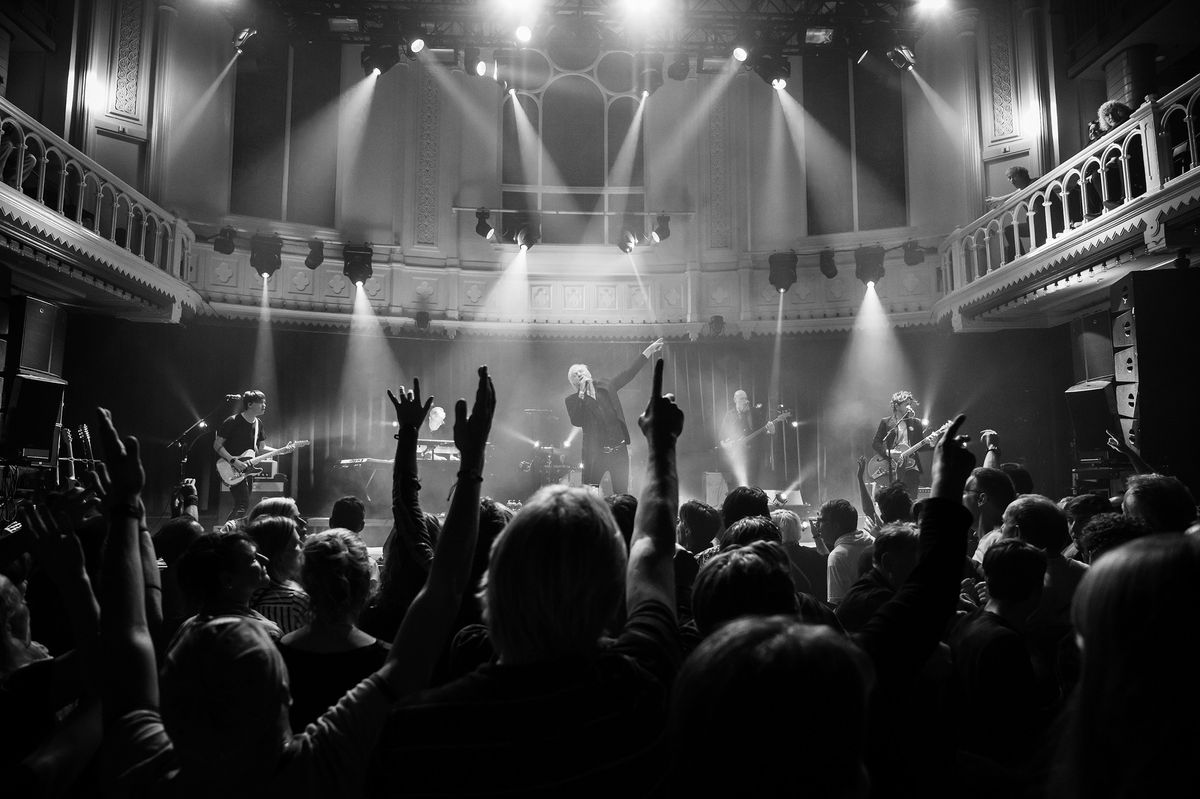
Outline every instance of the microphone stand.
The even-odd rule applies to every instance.
[[[207,426],[210,419],[223,411],[230,400],[226,399],[212,409],[204,416],[197,420],[186,429],[175,439],[166,446],[168,450],[178,446],[181,451],[180,456],[179,477],[180,481],[186,477],[186,467],[188,460],[188,456],[201,436],[198,436],[184,447],[184,442],[193,431]]]

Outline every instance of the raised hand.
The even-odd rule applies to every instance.
[[[998,433],[992,429],[985,429],[979,432],[979,441],[989,448],[999,445],[999,440]]]
[[[655,368],[651,395],[645,410],[638,420],[639,426],[651,446],[652,451],[658,446],[673,444],[683,430],[684,414],[675,403],[673,394],[662,395],[664,361],[660,359],[655,364]]]
[[[399,390],[399,398],[389,390],[387,392],[388,398],[392,402],[396,415],[397,420],[402,427],[409,427],[413,429],[419,429],[430,409],[435,399],[431,396],[422,404],[419,378],[414,378],[412,391],[406,391],[402,386]]]
[[[465,467],[481,468],[494,414],[496,401],[495,390],[486,365],[478,367],[479,379],[474,403],[468,418],[466,400],[460,398],[455,405],[455,420],[453,428],[453,437],[456,446],[459,450]]]
[[[98,407],[99,429],[99,437],[104,450],[104,472],[100,473],[101,486],[106,489],[107,497],[110,502],[123,503],[140,503],[140,495],[145,483],[145,473],[139,456],[140,446],[136,437],[130,436],[120,437],[113,424],[111,413],[106,409]],[[103,485],[106,478],[109,485]]]
[[[958,434],[965,421],[965,415],[959,414],[935,446],[932,467],[932,485],[931,496],[960,501],[964,485],[976,463],[975,457],[966,447],[970,436]]]
[[[664,339],[660,337],[650,344],[643,352],[643,357],[650,358],[659,352],[664,347]]]
[[[861,482],[863,478],[867,461],[865,457],[860,455],[857,459],[857,479]]]
[[[83,552],[70,522],[65,513],[53,513],[47,508],[40,509],[33,506],[24,506],[18,512],[21,524],[30,531],[35,542],[34,552],[39,562],[47,571],[56,585],[63,589],[67,581],[83,577],[86,581],[86,573]]]

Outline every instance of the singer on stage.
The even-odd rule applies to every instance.
[[[918,404],[910,390],[900,390],[891,396],[891,414],[880,420],[872,445],[875,452],[883,458],[895,458],[911,446],[925,437],[925,426],[913,407]],[[890,481],[902,481],[914,499],[918,496],[918,487],[922,468],[918,453],[913,453],[909,463],[896,464]]]
[[[265,441],[265,433],[259,419],[265,413],[267,405],[264,392],[249,389],[240,396],[243,410],[225,419],[216,432],[213,448],[220,458],[229,462],[237,473],[245,470],[244,462],[248,459],[245,453],[250,452],[250,457],[269,449]],[[253,489],[253,476],[247,476],[244,480],[230,487],[233,508],[226,521],[246,516],[250,508]]]
[[[582,429],[583,484],[599,486],[605,472],[611,473],[612,493],[626,493],[628,489],[629,465],[628,445],[630,436],[617,392],[631,380],[640,370],[663,346],[663,339],[659,338],[645,349],[629,367],[611,380],[594,380],[586,364],[575,364],[568,370],[568,379],[576,392],[564,400],[571,424]]]

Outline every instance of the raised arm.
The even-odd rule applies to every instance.
[[[454,441],[461,454],[460,470],[449,509],[426,582],[407,612],[393,642],[388,659],[380,673],[397,698],[425,688],[450,635],[463,593],[468,587],[478,529],[480,496],[486,446],[495,408],[495,391],[485,365],[478,369],[479,379],[473,410],[468,418],[466,401],[460,398],[455,405]]]
[[[385,564],[395,555],[397,546],[427,575],[433,555],[433,544],[419,500],[420,487],[417,463],[417,447],[420,428],[433,402],[432,395],[422,404],[420,381],[414,377],[412,391],[407,392],[401,387],[398,397],[389,390],[387,394],[393,405],[399,426],[396,436],[397,443],[393,471],[392,497],[395,531],[389,552],[385,553]]]
[[[866,486],[864,479],[864,475],[866,460],[862,455],[857,460],[857,481],[860,497],[860,502],[864,515],[868,516],[878,526],[879,520],[874,503]]]
[[[612,379],[610,386],[613,391],[617,391],[631,381],[654,355],[662,349],[665,340],[660,338],[650,344],[627,369]]]
[[[987,447],[982,466],[989,468],[999,468],[1000,447],[997,431],[990,429],[985,429],[980,432],[980,441]]]
[[[663,364],[661,359],[655,363],[652,393],[638,424],[647,440],[649,452],[646,480],[637,508],[633,533],[630,541],[626,588],[626,603],[630,616],[639,604],[648,601],[658,601],[675,611],[675,593],[673,559],[675,550],[674,527],[678,504],[678,481],[676,463],[676,443],[683,426],[683,413],[675,404],[673,395],[662,396]]]
[[[918,563],[907,580],[890,600],[879,609],[857,636],[859,643],[872,658],[881,673],[891,675],[914,673],[925,662],[954,612],[958,595],[962,564],[966,555],[966,539],[971,517],[961,503],[961,493],[976,459],[965,447],[967,436],[958,436],[965,417],[959,415],[937,444],[933,459],[931,497],[922,506]]]
[[[140,460],[138,440],[132,436],[119,437],[108,411],[101,408],[99,414],[99,435],[104,451],[104,464],[111,483],[105,499],[110,523],[102,570],[101,648],[105,666],[101,671],[101,695],[105,721],[114,720],[136,709],[156,709],[158,705],[158,676],[153,644],[145,606],[145,584],[142,560],[141,541],[144,513],[141,497],[145,476]]]

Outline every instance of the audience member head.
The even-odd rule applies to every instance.
[[[169,568],[173,566],[192,543],[204,534],[204,527],[198,522],[189,516],[179,516],[166,521],[153,536],[154,549],[157,556],[162,558]]]
[[[1118,513],[1100,513],[1092,517],[1084,526],[1080,535],[1080,549],[1088,563],[1093,563],[1107,552],[1131,541],[1151,534],[1151,530],[1140,520]]]
[[[554,485],[541,488],[519,511],[494,541],[481,596],[490,636],[503,663],[526,663],[594,652],[600,636],[620,605],[625,583],[626,547],[607,504],[583,490]]]
[[[21,591],[8,577],[0,574],[0,679],[28,662],[28,649],[30,641],[29,611]]]
[[[900,521],[909,521],[913,519],[913,500],[903,482],[897,481],[889,485],[878,489],[875,494],[874,499],[878,507],[881,521],[885,524]]]
[[[777,508],[771,511],[771,520],[775,523],[779,530],[783,543],[798,543],[802,536],[801,525],[799,517],[795,512],[785,508]]]
[[[919,535],[915,524],[908,522],[886,524],[874,538],[873,555],[873,565],[885,575],[892,586],[898,588],[905,583],[917,563],[919,552]]]
[[[1026,494],[1018,497],[1009,504],[1003,514],[1002,533],[1005,538],[1018,538],[1037,547],[1052,556],[1060,554],[1070,541],[1066,514],[1049,498],[1034,494]]]
[[[973,470],[964,487],[963,494],[963,503],[967,510],[971,512],[975,530],[982,535],[1001,523],[1004,510],[1016,497],[1016,492],[1011,479],[1008,474],[998,469],[987,467],[979,467]]]
[[[693,616],[700,634],[706,636],[723,623],[742,616],[755,615],[794,614],[797,610],[795,590],[790,571],[790,562],[786,553],[777,542],[758,541],[745,546],[724,551],[709,559],[700,570],[693,584],[692,595]]]
[[[757,541],[767,541],[782,542],[781,534],[778,528],[770,518],[763,516],[741,518],[721,533],[719,541],[722,549],[727,549],[744,546]]]
[[[695,500],[689,500],[681,505],[678,512],[677,541],[694,555],[712,546],[722,527],[720,512],[708,504]]]
[[[247,536],[238,533],[202,535],[186,549],[177,564],[177,576],[180,587],[185,594],[202,608],[247,607],[253,594],[269,584],[269,578],[263,560],[258,556],[256,543]]]
[[[1098,514],[1110,512],[1110,505],[1108,499],[1097,494],[1087,493],[1067,498],[1062,505],[1068,521],[1068,533],[1077,546],[1081,547],[1081,534],[1088,521]]]
[[[1126,489],[1122,502],[1122,509],[1125,514],[1143,522],[1154,532],[1183,532],[1197,519],[1196,501],[1188,488],[1177,478],[1160,474],[1140,474],[1127,478]]]
[[[1127,105],[1119,101],[1110,100],[1101,104],[1098,109],[1097,115],[1101,130],[1107,132],[1121,125],[1131,117],[1132,109]]]
[[[628,547],[632,538],[637,507],[637,498],[627,493],[608,495],[605,500],[609,507],[625,542]]]
[[[724,526],[728,527],[740,519],[753,516],[762,516],[769,517],[770,513],[767,494],[761,488],[746,486],[738,486],[729,491],[722,504],[721,513]]]
[[[365,527],[365,519],[366,511],[364,503],[357,496],[343,496],[334,502],[329,517],[329,528],[334,529],[344,529],[357,533],[361,533]]]
[[[987,549],[982,566],[986,578],[990,603],[999,606],[1003,615],[1017,621],[1024,621],[1039,605],[1047,563],[1046,552],[1022,540],[1005,538]]]
[[[999,469],[1009,476],[1017,495],[1034,493],[1034,484],[1032,476],[1026,468],[1019,464],[1011,462],[1008,462],[999,464]]]
[[[1030,174],[1027,168],[1023,166],[1011,166],[1006,171],[1006,177],[1015,188],[1022,189],[1029,185],[1032,182]]]
[[[354,623],[364,607],[369,595],[370,575],[370,561],[366,546],[358,535],[348,530],[336,528],[307,537],[304,543],[300,581],[309,596],[313,615],[324,624]]]
[[[296,501],[289,497],[268,497],[259,501],[246,517],[246,524],[248,525],[258,518],[264,516],[281,516],[291,518],[297,522],[302,538],[307,529],[307,522],[301,515]]]
[[[791,615],[765,617],[756,616],[734,620],[707,637],[683,664],[675,683],[669,732],[676,755],[686,762],[734,732],[745,751],[754,753],[757,766],[713,768],[688,767],[680,770],[681,795],[713,795],[773,797],[815,796],[854,799],[868,795],[869,786],[864,761],[866,742],[868,699],[874,679],[870,660],[849,639],[828,627],[804,624]]]
[[[197,795],[215,795],[227,787],[239,795],[258,786],[265,789],[291,736],[288,712],[290,697],[286,668],[279,652],[260,623],[243,617],[219,616],[189,629],[166,655],[160,677],[162,721],[174,746],[174,753]]]
[[[1200,539],[1170,533],[1149,536],[1127,543],[1095,561],[1073,597],[1072,620],[1083,656],[1080,678],[1069,712],[1064,756],[1070,790],[1079,797],[1150,796],[1178,796],[1180,786],[1195,783],[1192,756],[1200,744],[1200,690],[1196,689],[1195,674],[1200,664],[1200,639],[1194,633],[1196,608],[1200,606]]]
[[[854,532],[857,528],[858,522],[858,512],[848,500],[838,498],[828,501],[821,506],[818,517],[819,533],[826,544],[831,548],[835,545],[836,540],[843,535]]]
[[[293,581],[299,578],[303,554],[299,528],[295,520],[285,516],[260,516],[248,526],[246,533],[257,545],[259,554],[267,559],[267,569],[271,579],[277,582]]]

